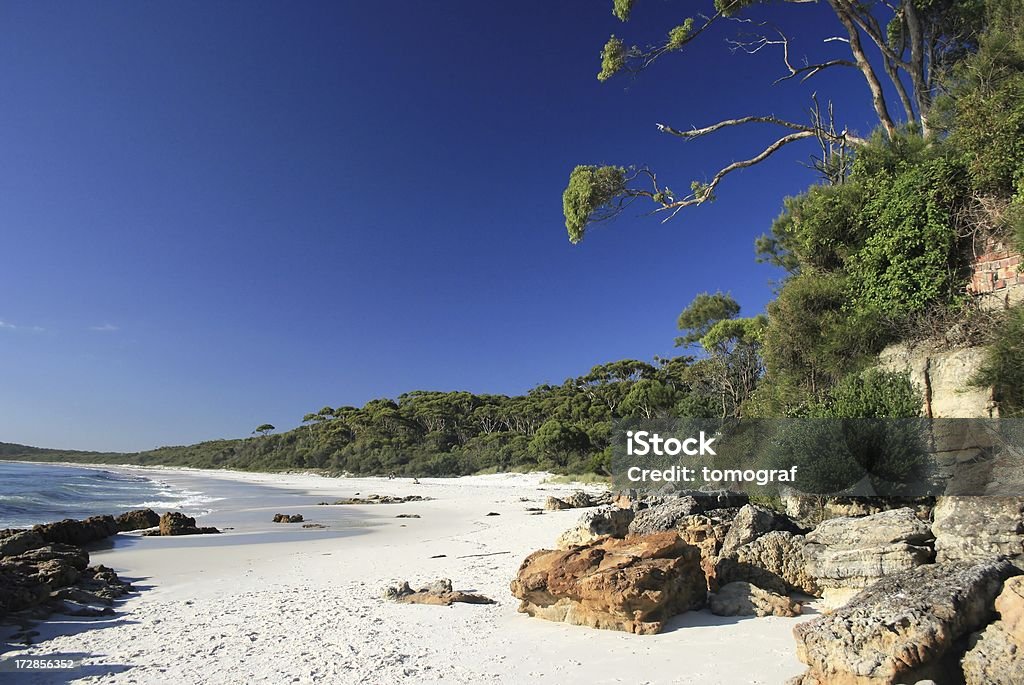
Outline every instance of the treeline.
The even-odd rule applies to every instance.
[[[73,453],[12,446],[0,458],[221,468],[252,470],[312,469],[355,474],[458,475],[489,471],[546,469],[576,473],[607,473],[610,462],[609,441],[613,420],[624,417],[648,417],[668,413],[717,417],[723,405],[721,394],[705,375],[705,364],[687,355],[648,363],[631,359],[596,366],[586,375],[570,378],[560,385],[540,385],[523,396],[479,395],[468,392],[413,391],[395,399],[376,399],[362,406],[325,407],[304,417],[302,426],[290,431],[237,440],[220,440],[130,454]]]

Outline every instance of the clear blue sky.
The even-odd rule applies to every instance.
[[[263,421],[291,428],[307,411],[424,389],[511,393],[585,372],[597,362],[672,354],[676,315],[700,290],[729,290],[752,315],[771,298],[772,269],[754,263],[752,242],[780,211],[782,196],[800,191],[814,176],[798,164],[813,152],[813,145],[789,148],[766,164],[728,179],[713,206],[691,210],[665,226],[637,209],[570,247],[561,216],[561,192],[575,163],[649,164],[677,189],[767,145],[774,131],[756,128],[685,144],[656,132],[659,120],[683,128],[752,112],[801,117],[809,91],[794,84],[769,85],[781,72],[778,56],[731,54],[719,33],[637,78],[597,83],[598,53],[611,32],[639,42],[656,39],[671,25],[675,3],[640,3],[634,22],[623,27],[610,13],[611,0],[375,2],[192,2],[4,3],[0,8],[0,293],[0,441],[68,448],[132,450],[247,434]],[[836,82],[819,82],[862,132],[871,125],[865,86],[855,73],[835,73]],[[804,35],[803,49],[819,50],[826,9],[780,8]]]

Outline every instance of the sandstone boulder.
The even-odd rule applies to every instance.
[[[805,685],[893,685],[897,683],[913,683],[930,677],[945,682],[950,665],[944,662],[957,640],[987,624],[992,617],[994,601],[1005,579],[1020,572],[1006,561],[992,561],[975,564],[961,562],[926,565],[885,577],[853,598],[850,603],[834,612],[796,626],[797,655],[810,670],[795,682]]]
[[[963,496],[959,497],[942,497],[936,502],[932,527],[935,537],[936,557],[938,561],[981,560],[1004,555],[1020,568],[1024,569],[1024,498]]]
[[[123,532],[141,530],[157,527],[159,524],[160,518],[158,514],[151,509],[143,509],[126,512],[117,517],[116,521],[119,531]]]
[[[932,535],[928,525],[917,517],[913,509],[902,508],[858,518],[838,517],[823,522],[806,536],[805,556],[808,563],[807,570],[821,589],[827,607],[834,608],[843,604],[858,592],[885,576],[914,568],[932,560],[933,552],[931,546]]]
[[[805,549],[807,545],[804,536],[782,531],[772,531],[726,555],[720,556],[716,569],[716,577],[720,586],[737,581],[744,581],[777,594],[787,594],[791,591],[797,591],[816,596],[820,595],[820,587],[808,569],[808,560]]]
[[[573,507],[564,500],[551,496],[546,499],[544,506],[544,510],[562,510],[571,508]]]
[[[698,549],[683,542],[673,530],[644,536],[633,535],[624,539],[602,538],[590,544],[565,550],[541,550],[532,554],[524,561],[511,585],[512,594],[521,600],[519,611],[543,619],[640,634],[657,633],[668,618],[681,612],[702,607],[706,599],[706,582],[700,567],[700,554]]]
[[[748,503],[747,494],[724,491],[714,491],[708,492],[692,491],[685,494],[678,494],[668,497],[657,496],[657,502],[638,510],[630,527],[630,533],[643,535],[658,532],[678,529],[685,517],[710,511],[741,507]]]
[[[967,685],[1018,685],[1024,682],[1024,576],[1018,576],[1007,580],[995,604],[995,608],[999,615],[999,619],[987,627],[964,657],[962,664]]]
[[[726,584],[715,593],[709,596],[709,607],[712,613],[721,616],[748,616],[755,615],[761,617],[769,615],[791,617],[801,614],[801,605],[787,596],[773,593],[746,582],[739,581]]]
[[[720,553],[724,555],[730,554],[742,546],[748,544],[766,533],[778,530],[796,533],[800,531],[793,521],[784,515],[762,506],[754,504],[747,504],[739,509],[732,522],[727,535],[722,543]]]
[[[442,605],[447,606],[457,602],[475,604],[495,604],[495,601],[485,596],[453,590],[451,579],[439,579],[418,590],[413,590],[407,581],[385,588],[383,595],[385,599],[399,603],[414,604]]]
[[[714,509],[698,514],[693,514],[679,519],[676,530],[683,541],[698,548],[701,553],[701,566],[706,578],[708,589],[713,592],[718,589],[717,574],[717,563],[723,543],[727,537],[736,514],[737,509]]]
[[[563,500],[572,508],[583,508],[595,506],[594,499],[587,493],[583,491],[576,491]]]
[[[569,547],[588,544],[601,537],[608,536],[620,538],[625,537],[628,531],[628,527],[634,516],[634,512],[630,509],[622,509],[611,505],[607,505],[584,513],[574,527],[564,532],[558,539],[556,545],[558,549],[568,549]]]

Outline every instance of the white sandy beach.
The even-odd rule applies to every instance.
[[[70,683],[421,683],[623,683],[778,684],[804,670],[796,658],[792,627],[805,618],[722,618],[700,610],[673,619],[661,635],[641,636],[543,621],[520,614],[508,586],[524,557],[539,548],[552,548],[557,536],[580,516],[580,509],[530,515],[525,508],[542,506],[546,496],[575,488],[544,483],[542,474],[507,474],[451,479],[352,479],[160,469],[146,474],[194,490],[231,495],[202,506],[214,509],[199,524],[232,529],[219,536],[145,538],[122,534],[112,548],[93,552],[93,563],[109,565],[142,590],[117,607],[118,616],[108,619],[56,618],[40,627],[33,647],[10,645],[4,658],[39,656],[82,659]],[[457,604],[451,607],[394,604],[381,600],[383,586],[406,579],[415,587],[441,577],[451,578],[456,589],[477,591],[498,601],[492,606]],[[316,506],[317,502],[356,494],[425,495],[435,500],[392,505]],[[304,514],[307,522],[328,524],[327,531],[269,522],[276,512]],[[17,677],[25,683],[69,682],[68,673]],[[399,513],[420,514],[420,519],[395,519]]]

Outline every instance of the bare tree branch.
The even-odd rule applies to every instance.
[[[724,120],[702,128],[696,128],[686,131],[679,130],[665,124],[656,124],[659,131],[685,139],[694,139],[728,127],[737,126],[752,123],[766,123],[780,126],[798,131],[815,135],[822,135],[837,142],[843,142],[853,145],[865,144],[865,139],[850,134],[845,130],[841,132],[829,131],[823,128],[812,125],[802,124],[781,119],[770,115],[765,116],[750,116],[734,119]]]
[[[762,34],[752,34],[752,40],[725,39],[727,43],[732,46],[732,51],[741,50],[749,54],[755,54],[765,47],[777,45],[782,47],[783,61],[788,73],[774,81],[772,85],[802,75],[801,82],[808,80],[825,69],[836,66],[857,67],[856,63],[847,59],[838,58],[819,63],[808,63],[805,57],[804,66],[794,66],[790,59],[790,44],[789,39],[782,30],[769,22],[755,22],[751,19],[732,17],[728,18],[733,21],[746,24],[753,24],[759,27],[769,27],[777,34],[779,38],[771,38]]]
[[[760,153],[750,159],[734,162],[717,172],[709,183],[696,186],[693,193],[684,198],[673,200],[660,200],[661,207],[654,211],[659,212],[669,211],[670,213],[662,222],[670,221],[682,208],[698,205],[714,198],[714,191],[723,178],[732,172],[758,164],[766,159],[783,147],[789,144],[815,135],[813,131],[801,131],[783,137],[777,140]]]

